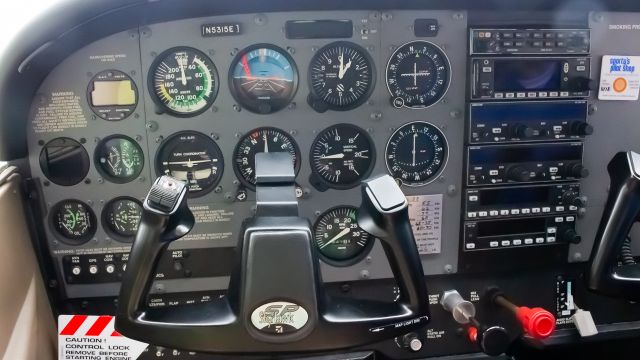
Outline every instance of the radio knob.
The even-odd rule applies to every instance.
[[[569,227],[562,229],[561,229],[559,234],[562,241],[574,244],[577,244],[581,242],[581,236],[577,234],[573,228],[567,228]]]
[[[581,122],[574,122],[571,126],[571,133],[575,135],[582,136],[587,136],[593,134],[594,131],[593,126],[585,122],[579,121]]]
[[[530,180],[531,178],[531,173],[527,169],[522,166],[513,166],[508,169],[507,174],[507,178],[510,180],[517,182],[525,182]]]
[[[562,198],[563,202],[565,202],[570,205],[573,205],[577,207],[585,207],[587,202],[587,197],[585,196],[581,196],[578,194],[572,191],[568,191],[563,194]]]
[[[534,135],[534,129],[530,128],[530,127],[523,124],[516,124],[513,130],[513,133],[515,137],[524,139],[533,137]]]
[[[571,177],[578,178],[585,178],[589,175],[589,171],[581,164],[571,164],[573,165],[568,165],[567,170],[567,175]]]

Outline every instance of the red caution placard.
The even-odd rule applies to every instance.
[[[58,355],[59,360],[136,360],[149,344],[126,338],[114,330],[114,316],[59,315],[58,320]]]

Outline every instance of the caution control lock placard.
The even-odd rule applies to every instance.
[[[114,316],[63,315],[59,315],[58,320],[58,360],[136,360],[149,344],[126,338],[114,330]]]

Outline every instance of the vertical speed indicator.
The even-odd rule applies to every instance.
[[[154,100],[163,110],[178,116],[193,116],[201,113],[211,106],[216,97],[219,83],[216,69],[213,63],[205,54],[198,50],[186,47],[177,47],[168,50],[159,55],[152,65],[149,84],[151,93],[155,95]]]

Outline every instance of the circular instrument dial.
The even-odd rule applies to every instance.
[[[444,167],[448,154],[447,142],[443,133],[430,123],[417,121],[403,125],[392,134],[386,146],[386,162],[388,170],[395,179],[402,184],[410,186],[419,186],[424,185],[432,181]]]
[[[425,41],[413,41],[398,48],[392,55],[388,63],[386,73],[387,86],[392,98],[392,102],[395,107],[424,108],[432,105],[444,95],[449,85],[450,73],[450,67],[448,58],[440,48],[432,43]]]
[[[193,131],[183,131],[175,134],[166,140],[159,149],[156,161],[156,167],[158,174],[168,175],[188,183],[189,197],[199,197],[209,192],[220,182],[224,168],[224,162],[221,150],[212,138],[201,133]]]
[[[168,50],[158,56],[151,68],[150,83],[150,92],[155,95],[155,100],[167,111],[178,116],[193,116],[203,112],[212,104],[215,99],[219,85],[217,71],[212,61],[203,53],[195,49],[186,47],[176,47]]]
[[[64,200],[54,206],[51,212],[51,221],[53,228],[61,241],[74,245],[80,245],[91,239],[94,235],[97,228],[95,215],[89,206],[82,202],[77,200]]]
[[[364,257],[373,245],[374,239],[370,234],[361,229],[358,225],[356,218],[356,208],[351,206],[339,206],[328,210],[320,216],[314,225],[314,234],[317,247],[322,259],[327,263],[338,266],[346,266],[354,264]]]
[[[338,124],[325,129],[316,137],[311,146],[310,159],[312,166],[312,171],[329,187],[341,189],[351,188],[358,185],[362,179],[370,174],[375,160],[375,147],[369,135],[362,129],[356,126],[348,124]]]
[[[312,58],[309,70],[309,76],[312,104],[315,109],[322,109],[318,103],[324,104],[326,108],[333,110],[347,110],[355,108],[367,100],[373,88],[375,79],[375,71],[373,67],[373,62],[367,51],[354,43],[346,42],[335,42],[322,47]]]
[[[254,113],[267,114],[275,112],[288,105],[296,93],[298,81],[297,69],[293,60],[286,51],[273,45],[265,44],[257,44],[244,49],[237,54],[231,65],[229,79],[231,92],[234,98],[241,106]]]
[[[138,200],[128,197],[120,197],[112,200],[106,205],[103,211],[103,223],[108,233],[119,241],[132,242],[137,232],[142,213],[142,205]]]
[[[114,135],[106,138],[101,141],[96,148],[95,159],[99,172],[110,181],[118,183],[125,183],[133,180],[139,176],[144,166],[144,156],[141,147],[132,139],[126,136],[120,135]]]
[[[39,156],[39,163],[42,171],[48,180],[56,184],[63,186],[71,186],[77,184],[83,180],[87,174],[90,168],[90,157],[83,145],[79,142],[73,139],[65,137],[60,137],[52,140],[45,144],[42,149]]]
[[[251,189],[255,189],[256,180],[255,173],[255,157],[257,153],[264,152],[287,152],[293,156],[295,173],[298,173],[300,166],[300,151],[294,139],[287,133],[282,130],[271,127],[261,127],[249,131],[238,143],[234,151],[234,171],[241,182],[247,187]]]

